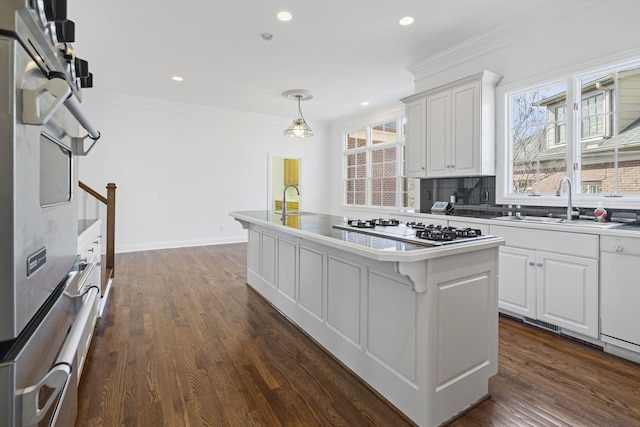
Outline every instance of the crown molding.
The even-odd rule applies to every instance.
[[[109,105],[168,112],[197,116],[271,125],[282,126],[286,127],[291,120],[291,117],[270,115],[222,108],[211,106],[173,101],[169,100],[108,92],[104,92],[93,89],[82,94],[84,101],[89,103],[96,103]],[[326,127],[328,123],[315,121],[313,126]]]
[[[458,44],[412,65],[406,69],[414,75],[414,81],[421,80],[483,56],[517,42],[527,36],[533,36],[537,33],[542,32],[561,23],[569,16],[573,18],[583,15],[597,8],[608,8],[615,0],[593,0],[582,3],[578,8],[574,3],[564,5],[560,2],[554,3],[553,18],[539,22],[529,16],[524,16]]]

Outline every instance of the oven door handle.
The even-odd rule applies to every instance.
[[[82,306],[59,354],[56,363],[38,384],[26,388],[20,393],[22,402],[22,426],[29,426],[37,423],[43,419],[54,402],[62,402],[69,382],[77,353],[86,325],[89,321],[99,290],[95,285],[77,298],[82,298],[86,295],[87,299]],[[54,390],[45,403],[39,408],[39,394],[44,385]],[[58,405],[52,418],[54,426],[60,407]]]
[[[71,377],[72,366],[68,364],[58,364],[52,368],[42,380],[38,384],[28,387],[22,391],[21,395],[22,405],[22,421],[21,426],[29,426],[40,422],[48,412],[53,403],[62,401],[66,392],[67,385]],[[53,389],[46,402],[39,408],[39,402],[40,392],[44,386]],[[58,398],[61,394],[63,396]]]
[[[64,345],[59,354],[56,364],[62,364],[67,363],[72,365],[81,341],[83,333],[87,324],[89,323],[95,301],[99,292],[98,286],[92,286],[84,294],[76,296],[81,299],[85,294],[87,298],[82,305],[75,322],[69,333]]]

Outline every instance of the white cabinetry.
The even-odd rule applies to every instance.
[[[493,175],[495,171],[495,88],[501,77],[489,71],[484,71],[433,89],[413,95],[402,100],[406,104],[407,126],[406,148],[407,152],[407,176],[432,177],[466,176],[473,175]]]
[[[438,255],[439,249],[424,249],[432,252],[432,258],[406,261],[380,261],[356,254],[347,246],[347,250],[335,248],[333,242],[313,239],[313,233],[299,234],[294,228],[242,222],[248,230],[247,283],[324,348],[417,424],[427,426],[439,425],[482,399],[488,392],[488,379],[497,373],[497,297],[496,293],[497,247],[482,247],[464,253],[453,251]]]
[[[585,234],[539,230],[533,230],[514,227],[492,226],[491,233],[505,238],[507,245],[500,248],[499,263],[499,309],[504,312],[544,322],[593,338],[599,337],[598,291],[598,236]]]
[[[408,126],[407,124],[405,140],[406,141],[405,150],[406,166],[405,175],[411,177],[424,177],[426,172],[426,146],[425,142],[426,108],[426,98],[420,98],[406,104],[406,115]]]
[[[503,311],[534,319],[536,318],[536,251],[514,247],[503,246],[499,252],[499,308]]]

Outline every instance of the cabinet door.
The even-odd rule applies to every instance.
[[[451,174],[458,175],[471,175],[480,173],[480,159],[481,155],[480,132],[481,105],[480,100],[480,85],[478,81],[452,90],[451,95],[452,108],[451,129]]]
[[[427,177],[440,177],[449,176],[451,172],[451,155],[450,151],[451,147],[451,91],[435,94],[427,97],[426,101],[427,105],[426,141],[427,155]]]
[[[426,115],[426,99],[423,98],[406,105],[406,113],[407,121],[405,154],[406,162],[406,166],[405,175],[411,177],[426,177],[426,142],[425,137]]]
[[[295,185],[299,185],[299,163],[298,159],[284,159],[284,180],[283,184],[286,186],[291,184]]]
[[[531,250],[502,246],[499,250],[499,269],[498,304],[499,310],[532,318],[536,318],[536,272],[535,268],[536,252]]]
[[[536,264],[537,268],[537,319],[542,320],[572,331],[591,337],[598,338],[598,260],[544,252],[538,252]]]

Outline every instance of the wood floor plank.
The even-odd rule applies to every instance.
[[[80,386],[77,427],[110,426],[176,426],[410,426],[409,422],[326,353],[246,285],[246,243],[119,254],[116,258],[116,276],[103,316],[98,322]],[[491,398],[449,425],[457,427],[480,426],[640,426],[640,365],[606,354],[594,347],[505,318],[500,317],[499,373],[490,380]]]

